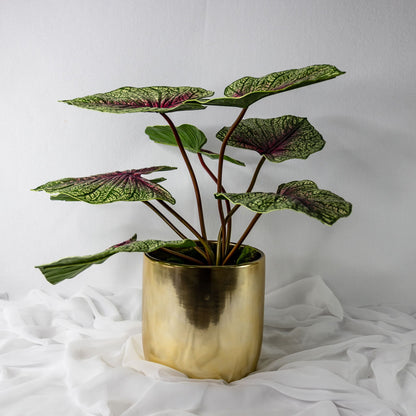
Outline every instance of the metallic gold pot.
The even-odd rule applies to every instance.
[[[256,369],[261,347],[263,330],[265,269],[265,256],[260,250],[258,259],[246,264],[225,266],[214,266],[182,265],[159,260],[154,253],[148,253],[144,256],[143,275],[143,344],[145,359],[175,368],[193,378],[208,378],[223,379],[229,382],[240,379]]]

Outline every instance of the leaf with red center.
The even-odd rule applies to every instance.
[[[146,201],[154,199],[163,200],[174,204],[175,200],[169,192],[157,183],[165,178],[150,179],[150,180],[143,178],[142,175],[160,171],[172,170],[177,168],[165,166],[157,166],[136,170],[120,171],[79,178],[67,178],[49,182],[34,189],[36,191],[44,191],[53,195],[51,199],[71,201],[77,200],[93,204],[101,204],[119,201]]]
[[[290,209],[302,212],[312,217],[316,218],[327,225],[331,225],[336,222],[339,218],[349,216],[352,209],[352,205],[341,197],[327,190],[320,190],[313,181],[305,180],[301,181],[294,181],[280,185],[276,193],[255,192],[245,193],[220,193],[216,194],[216,198],[228,200],[235,204],[242,205],[251,210],[257,213],[267,213],[275,210]]]
[[[288,159],[297,158],[306,159],[309,155],[322,149],[325,143],[318,131],[309,123],[307,119],[290,115],[286,115],[278,118],[266,119],[247,119],[240,122],[226,144],[236,147],[254,150],[268,159],[273,162],[281,162]],[[217,134],[217,138],[223,141],[230,127],[223,127]]]
[[[264,97],[285,91],[328,80],[336,77],[345,73],[345,72],[338,70],[335,66],[325,64],[321,65],[314,65],[298,69],[292,69],[279,72],[274,72],[258,78],[247,76],[237,80],[226,87],[224,93],[225,97],[196,101],[206,105],[231,106],[245,108]]]
[[[52,285],[74,277],[92,265],[96,264],[100,264],[104,262],[113,255],[122,252],[151,252],[164,247],[169,248],[186,248],[195,246],[195,242],[188,240],[170,241],[152,240],[136,241],[136,234],[132,238],[119,244],[114,245],[107,249],[97,254],[78,257],[71,257],[62,259],[56,262],[39,266],[35,266],[42,272],[45,277]]]
[[[96,94],[69,100],[63,100],[62,102],[80,107],[104,112],[117,113],[146,112],[152,112],[165,113],[184,110],[197,110],[206,108],[202,104],[195,101],[187,102],[190,100],[197,100],[206,97],[212,96],[213,92],[201,88],[184,86],[180,87],[157,86],[140,88],[132,87],[123,87],[109,92]]]

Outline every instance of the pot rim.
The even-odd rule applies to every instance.
[[[212,265],[184,264],[171,262],[164,260],[159,259],[151,254],[155,252],[145,252],[144,254],[147,259],[164,265],[168,267],[177,268],[202,269],[230,269],[237,268],[252,267],[260,262],[265,260],[265,255],[263,251],[253,246],[249,246],[256,250],[259,255],[257,259],[247,262],[236,265]],[[248,245],[241,245],[241,249],[242,248]],[[230,245],[234,245],[236,243],[230,243]],[[209,241],[214,243],[217,241]]]

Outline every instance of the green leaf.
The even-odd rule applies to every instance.
[[[119,171],[110,173],[94,175],[89,177],[73,178],[66,178],[49,182],[34,189],[34,191],[44,191],[53,195],[50,199],[72,201],[76,200],[94,204],[101,204],[119,201],[147,201],[153,199],[163,200],[174,204],[175,200],[169,192],[157,183],[165,179],[161,178],[149,180],[145,179],[140,175],[149,174],[158,171],[164,171],[176,169],[177,168],[166,166],[156,166],[137,170]]]
[[[152,112],[165,113],[184,110],[198,110],[206,108],[201,104],[196,101],[188,102],[190,100],[194,100],[212,96],[213,92],[202,88],[185,86],[181,87],[158,86],[141,88],[131,87],[123,87],[109,92],[96,94],[68,100],[63,100],[62,102],[80,107],[104,112],[119,113],[144,112]]]
[[[92,265],[104,263],[108,258],[117,253],[124,252],[151,252],[164,247],[173,248],[179,248],[192,247],[196,244],[191,240],[169,241],[154,240],[136,241],[136,234],[132,238],[124,242],[113,246],[97,254],[80,257],[71,257],[62,259],[56,262],[39,266],[35,266],[42,272],[45,277],[52,285],[74,277]]]
[[[200,153],[209,158],[212,159],[216,160],[219,159],[219,154],[211,152],[211,151],[201,149]],[[224,155],[224,160],[237,165],[241,166],[245,166],[245,163],[230,157],[226,155]]]
[[[201,148],[207,143],[207,139],[204,133],[195,126],[187,124],[184,124],[177,127],[178,134],[185,149],[194,153],[200,153],[212,159],[218,159],[219,155],[208,150],[207,150]],[[169,126],[150,126],[146,128],[145,132],[151,140],[157,143],[174,146],[177,146],[177,142],[171,129]],[[244,163],[226,156],[223,158],[230,162],[238,165],[245,166]]]
[[[243,120],[236,128],[227,143],[232,146],[256,151],[272,162],[280,162],[294,158],[306,159],[309,155],[322,149],[325,143],[318,131],[309,123],[307,119],[290,115],[269,119],[260,119],[256,118]],[[223,127],[217,134],[217,138],[223,141],[230,127]]]
[[[246,108],[255,102],[270,95],[320,82],[334,78],[345,73],[345,72],[338,70],[335,66],[324,64],[322,65],[314,65],[298,69],[294,69],[278,72],[274,72],[258,78],[247,76],[237,80],[226,87],[224,93],[226,97],[215,98],[208,100],[194,100],[204,105],[231,106],[235,107]]]
[[[196,153],[200,152],[201,148],[207,141],[205,134],[195,126],[188,124],[183,124],[177,127],[177,130],[183,145],[186,150]],[[150,126],[145,129],[145,132],[151,140],[157,143],[174,146],[177,146],[176,140],[170,126]]]
[[[276,193],[253,192],[249,193],[220,193],[216,194],[216,198],[227,199],[235,204],[242,205],[257,213],[267,213],[275,210],[290,209],[302,212],[321,221],[327,225],[331,225],[336,222],[339,218],[348,216],[351,213],[352,205],[341,197],[327,190],[320,190],[313,181],[307,180],[301,181],[294,181],[280,185]]]
[[[240,265],[241,264],[250,262],[255,260],[259,258],[259,251],[254,248],[250,246],[246,245],[245,245],[241,251],[236,261],[236,265]]]
[[[51,195],[50,198],[52,200],[68,201],[75,202],[79,202],[79,200],[68,196],[63,194],[59,194],[55,195]]]

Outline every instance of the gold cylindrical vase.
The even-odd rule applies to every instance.
[[[256,369],[261,348],[263,331],[265,270],[265,258],[262,252],[258,250],[258,258],[251,262],[239,265],[214,266],[184,265],[159,260],[154,253],[145,253],[143,265],[143,299],[142,308],[143,325],[142,330],[144,355],[147,360],[163,364],[178,370],[193,378],[222,379],[228,382],[238,380]]]

